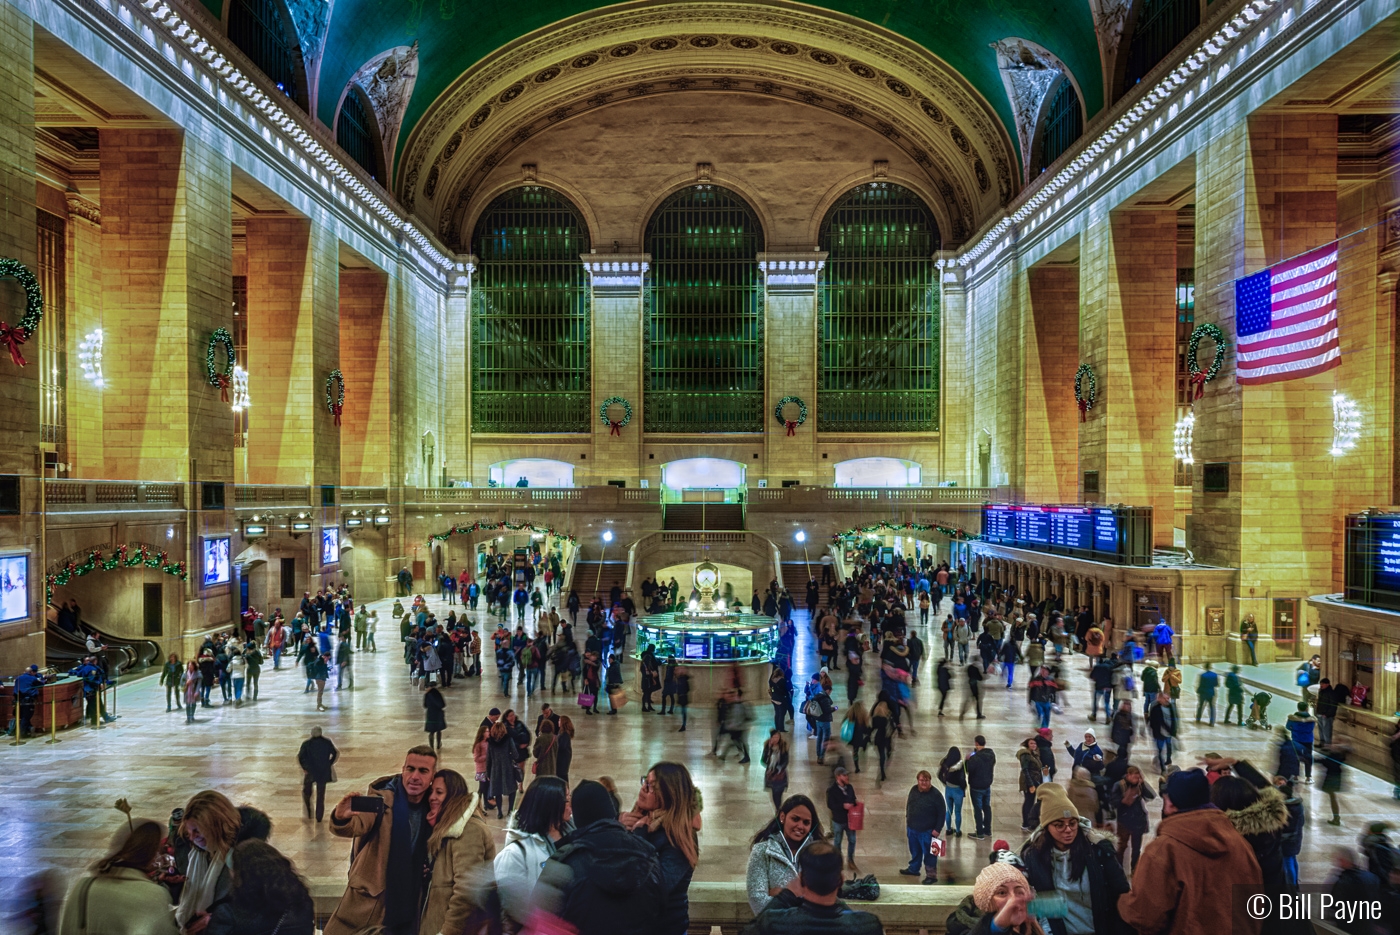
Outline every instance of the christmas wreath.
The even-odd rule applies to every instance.
[[[1222,330],[1214,324],[1204,323],[1196,327],[1191,334],[1188,347],[1187,364],[1191,384],[1194,388],[1193,399],[1199,399],[1203,395],[1204,385],[1216,377],[1228,352],[1229,345]],[[1198,364],[1198,351],[1201,340],[1208,337],[1215,342],[1216,347],[1214,356],[1208,369],[1202,371]]]
[[[235,362],[235,349],[232,337],[226,328],[218,328],[210,336],[206,350],[206,377],[208,384],[220,389],[222,402],[229,402],[228,390],[231,386]],[[223,347],[226,353],[226,365],[221,373],[216,367],[216,354],[219,346]]]
[[[44,310],[42,292],[39,282],[33,271],[15,258],[0,258],[0,278],[12,278],[18,281],[24,290],[26,299],[24,313],[17,325],[13,326],[0,320],[0,339],[7,347],[13,362],[20,367],[27,363],[18,349],[37,329],[42,319]]]
[[[785,396],[777,402],[774,412],[776,420],[785,426],[787,436],[795,436],[795,428],[807,422],[808,410],[804,401],[799,396]],[[789,403],[798,405],[798,417],[795,421],[786,419],[784,410]]]
[[[1081,364],[1075,372],[1074,393],[1080,415],[1081,422],[1085,421],[1087,411],[1094,407],[1097,397],[1097,383],[1093,369],[1087,364]],[[1087,394],[1084,385],[1087,379]]]
[[[600,405],[599,413],[602,423],[609,426],[611,435],[621,435],[621,428],[629,424],[632,418],[633,410],[627,398],[617,396],[606,398]],[[619,420],[612,420],[608,411],[614,405],[619,405],[623,407],[623,417]]]
[[[333,369],[327,377],[324,386],[326,408],[333,414],[335,426],[341,425],[341,417],[345,396],[345,384],[342,372],[338,369]],[[338,386],[338,393],[333,399],[332,392],[333,385]]]

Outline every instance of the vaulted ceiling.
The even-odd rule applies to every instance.
[[[884,135],[919,164],[945,203],[952,241],[968,235],[1022,185],[1029,130],[1050,83],[1062,72],[1076,84],[1087,123],[1105,104],[1096,22],[1131,0],[828,0],[811,4],[774,0],[643,0],[607,5],[578,0],[537,0],[513,5],[463,0],[283,0],[305,59],[316,118],[333,127],[342,97],[352,82],[365,90],[378,115],[395,195],[444,235],[458,224],[482,177],[536,132],[594,109],[645,95],[697,90],[772,95],[831,110]],[[226,23],[226,0],[199,0]],[[1018,68],[1052,70],[1028,85]]]

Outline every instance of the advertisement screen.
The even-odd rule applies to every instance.
[[[321,537],[321,565],[337,564],[340,559],[339,527],[323,527]]]
[[[203,540],[203,566],[202,585],[206,587],[213,585],[228,583],[230,579],[230,539],[226,537],[208,538]]]
[[[1374,587],[1389,591],[1400,592],[1400,519],[1389,516],[1372,519],[1372,551],[1371,555]]]
[[[0,556],[0,623],[23,619],[29,616],[27,579],[28,555]]]

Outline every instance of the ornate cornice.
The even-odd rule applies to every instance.
[[[785,253],[761,252],[756,256],[760,270],[764,277],[768,294],[806,295],[814,296],[820,275],[829,254],[825,251],[813,251],[802,253]]]
[[[98,205],[75,192],[70,191],[65,193],[65,200],[70,217],[76,217],[97,225],[101,225],[101,213]]]
[[[651,258],[649,254],[616,254],[604,256],[590,254],[580,257],[589,278],[594,295],[625,297],[640,295],[648,272]]]
[[[632,95],[696,89],[788,94],[804,103],[854,109],[847,115],[892,138],[889,127],[934,178],[954,189],[948,213],[973,228],[1013,196],[1011,140],[992,109],[957,73],[930,54],[900,38],[836,14],[782,6],[715,2],[605,10],[557,23],[481,61],[440,96],[414,128],[399,164],[395,187],[406,205],[439,230],[448,229],[473,170],[494,157],[496,163],[537,130],[539,118],[552,114],[554,122]],[[727,78],[743,84],[730,87],[712,82]],[[589,103],[599,93],[612,93],[607,100]]]

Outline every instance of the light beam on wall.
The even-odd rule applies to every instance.
[[[1360,435],[1362,422],[1360,409],[1357,403],[1341,393],[1334,393],[1332,397],[1334,418],[1333,437],[1330,453],[1334,456],[1341,456],[1356,446]]]

